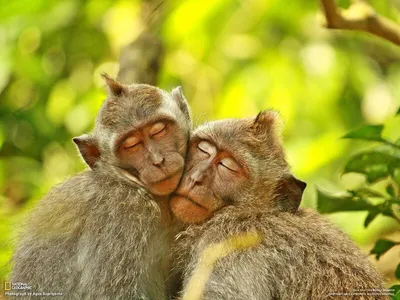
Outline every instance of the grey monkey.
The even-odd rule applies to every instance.
[[[277,131],[277,114],[272,111],[263,111],[255,118],[233,119],[207,123],[194,131],[190,141],[184,175],[178,188],[171,197],[170,204],[172,211],[177,218],[189,226],[176,237],[173,249],[175,264],[169,277],[182,284],[179,296],[181,300],[222,300],[323,299],[327,298],[354,299],[389,299],[387,295],[383,295],[383,279],[366,257],[347,236],[315,212],[307,209],[298,209],[306,184],[291,175]]]
[[[13,265],[10,281],[29,284],[35,293],[59,293],[57,299],[91,299],[95,300],[134,299],[166,299],[164,282],[168,266],[168,256],[170,237],[169,224],[171,219],[168,204],[168,196],[177,186],[182,174],[191,125],[191,119],[188,104],[179,87],[169,93],[156,87],[144,84],[125,85],[103,74],[109,93],[97,117],[93,132],[73,139],[89,169],[68,179],[51,190],[38,204],[29,217],[18,241],[13,259]],[[33,297],[27,296],[14,299],[48,299],[48,297]]]

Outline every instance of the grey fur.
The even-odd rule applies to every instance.
[[[262,244],[251,249],[237,252],[221,259],[216,263],[211,276],[206,285],[203,299],[238,300],[247,299],[252,300],[291,299],[327,299],[329,293],[350,293],[355,290],[384,288],[381,277],[367,258],[346,235],[313,211],[300,209],[296,214],[287,213],[247,212],[229,206],[203,225],[192,225],[180,234],[174,246],[175,260],[174,272],[183,272],[183,286],[186,286],[198,262],[199,255],[211,244],[220,242],[233,235],[257,230],[263,237]],[[386,296],[348,296],[344,299],[390,299]],[[344,297],[335,296],[340,300]],[[185,292],[185,287],[181,293]]]
[[[160,223],[160,209],[152,197],[145,189],[117,181],[114,177],[94,171],[86,171],[66,181],[52,190],[36,207],[27,223],[27,228],[13,258],[14,266],[10,280],[14,282],[23,282],[33,286],[33,290],[45,292],[62,292],[65,299],[164,299],[162,266],[169,246],[168,232]],[[30,297],[17,299],[30,299]]]
[[[81,137],[80,141],[94,142],[100,149],[101,155],[89,164],[92,168],[68,179],[54,188],[40,201],[27,220],[13,256],[13,267],[10,281],[27,283],[33,287],[31,291],[61,293],[63,297],[55,297],[56,299],[81,300],[107,300],[124,299],[160,300],[166,298],[164,281],[168,264],[170,229],[161,223],[161,209],[155,198],[145,189],[121,174],[115,154],[115,142],[118,135],[161,114],[175,119],[183,138],[178,146],[184,158],[191,125],[189,110],[181,111],[180,107],[187,106],[185,98],[176,99],[169,93],[148,85],[139,85],[123,86],[122,91],[118,91],[118,83],[107,77],[109,86],[121,93],[116,98],[112,91],[100,111],[93,133]],[[27,296],[14,299],[48,299],[48,297],[31,297]]]
[[[213,244],[224,241],[230,237],[248,232],[259,232],[263,238],[261,244],[252,248],[235,252],[218,260],[212,271],[212,275],[206,283],[203,300],[263,300],[326,299],[330,293],[349,293],[366,289],[383,289],[384,285],[381,276],[368,259],[346,235],[318,214],[310,210],[297,209],[305,184],[295,180],[285,186],[287,194],[276,194],[281,188],[280,182],[285,182],[286,178],[292,178],[276,129],[276,112],[266,111],[259,114],[256,119],[233,119],[207,123],[195,130],[192,136],[193,141],[200,139],[210,141],[220,149],[230,152],[237,161],[243,161],[249,170],[247,184],[232,191],[231,183],[224,181],[210,169],[206,170],[207,176],[196,189],[192,188],[193,193],[201,196],[204,191],[212,190],[220,199],[230,192],[230,203],[216,212],[212,218],[199,225],[190,225],[178,235],[173,246],[174,266],[170,276],[171,280],[178,282],[180,277],[183,282],[181,297],[186,291],[188,283],[194,273],[203,251]],[[387,296],[366,295],[364,296],[347,296],[346,299],[388,299]],[[195,172],[196,168],[189,159],[187,163],[191,169],[186,172],[180,184],[187,182],[191,172]]]

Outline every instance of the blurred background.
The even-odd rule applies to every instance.
[[[364,124],[386,124],[383,136],[394,140],[400,137],[400,117],[394,117],[400,105],[400,49],[386,41],[359,32],[340,32],[324,29],[319,1],[247,0],[181,1],[169,0],[162,3],[162,24],[157,32],[166,47],[157,85],[168,90],[180,84],[192,108],[195,124],[208,120],[256,115],[262,109],[271,108],[279,110],[285,123],[283,136],[288,158],[295,175],[308,183],[302,206],[316,207],[316,186],[332,193],[364,185],[365,177],[355,174],[342,175],[343,165],[350,156],[369,147],[370,143],[340,139],[345,133]],[[59,1],[1,0],[0,25],[0,278],[5,278],[10,270],[9,261],[18,229],[25,215],[51,187],[85,168],[70,138],[91,130],[97,112],[105,97],[105,89],[99,73],[106,72],[115,77],[119,69],[118,60],[122,48],[136,39],[147,26],[140,16],[141,4],[139,0],[65,0]],[[367,212],[353,212],[328,215],[334,222],[354,239],[360,247],[369,252],[378,238],[387,237],[400,240],[398,223],[388,217],[378,216],[366,230],[363,225]],[[400,255],[399,247],[394,247],[380,259],[378,266],[391,284],[395,282],[394,272]],[[369,1],[380,14],[400,22],[399,1]],[[337,1],[343,7],[349,5],[348,1]]]

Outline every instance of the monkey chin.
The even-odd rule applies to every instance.
[[[180,181],[182,175],[182,171],[180,171],[169,177],[161,181],[154,183],[149,183],[148,186],[148,190],[153,194],[157,196],[165,196],[171,194],[177,187]]]
[[[173,196],[170,200],[170,207],[173,213],[178,219],[184,223],[189,224],[198,224],[203,222],[212,216],[212,211],[211,211],[190,199],[186,197],[180,196]]]

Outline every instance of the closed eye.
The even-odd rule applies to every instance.
[[[211,144],[205,141],[201,141],[198,145],[197,148],[202,152],[210,156],[213,151],[215,151],[215,147]]]
[[[219,162],[219,166],[220,165],[225,168],[233,172],[239,172],[241,168],[239,164],[232,158],[228,157],[227,157],[223,159]]]
[[[159,122],[152,127],[150,131],[150,135],[151,137],[156,136],[161,136],[165,134],[167,130],[167,125],[165,123]]]
[[[134,136],[130,136],[132,137],[129,137],[124,141],[123,146],[124,149],[131,149],[141,144],[141,140]]]
[[[151,136],[153,136],[160,135],[160,134],[165,132],[166,130],[166,125],[165,127],[157,132],[152,134]]]
[[[199,147],[198,148],[201,152],[205,154],[210,155],[209,153]]]

